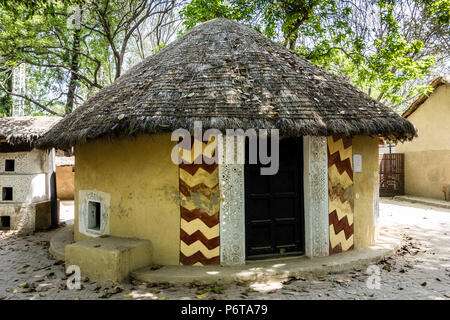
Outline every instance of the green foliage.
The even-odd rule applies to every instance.
[[[241,21],[250,18],[255,9],[255,2],[251,1],[239,1],[211,0],[193,0],[190,5],[186,6],[181,12],[181,14],[184,19],[183,23],[187,31],[197,24],[203,22],[216,18],[226,18],[238,21]],[[247,2],[242,4],[242,7],[240,2]]]
[[[27,113],[34,114],[43,112],[56,113],[60,114],[70,112],[75,101],[82,102],[84,98],[112,82],[117,77],[118,69],[120,74],[122,61],[117,62],[111,53],[119,51],[124,40],[123,31],[130,27],[117,26],[128,18],[140,19],[140,16],[133,16],[134,12],[124,10],[125,4],[138,6],[146,1],[111,1],[99,0],[94,3],[90,1],[88,6],[82,7],[82,24],[76,28],[68,23],[73,13],[73,4],[80,4],[85,1],[72,0],[52,1],[36,0],[31,7],[29,3],[6,4],[0,2],[0,75],[2,70],[11,70],[23,63],[27,65],[27,73],[26,84],[29,97],[26,101]],[[109,28],[114,35],[105,34],[105,28]],[[104,16],[100,16],[96,10],[104,11]],[[105,23],[101,28],[100,21]]]
[[[10,114],[10,110],[12,106],[11,100],[9,96],[3,92],[0,92],[0,117],[5,116],[9,116]]]
[[[153,53],[157,53],[158,52],[162,49],[167,45],[166,43],[162,43],[158,45],[153,51]]]
[[[315,63],[334,70],[337,73],[348,78],[361,89],[366,91],[379,100],[383,99],[393,105],[399,105],[404,99],[402,88],[408,81],[421,78],[434,63],[434,56],[417,57],[423,47],[423,43],[419,40],[408,42],[405,38],[400,27],[393,17],[394,6],[387,1],[378,1],[380,20],[385,32],[380,36],[369,39],[356,35],[353,30],[349,30],[345,33],[332,33],[331,41],[334,45],[330,45],[330,41],[324,40],[314,47],[304,47],[299,51]],[[418,88],[411,87],[408,94],[414,94]],[[334,30],[340,30],[337,26]]]
[[[426,7],[426,13],[434,19],[439,23],[448,25],[450,21],[450,0],[423,0],[424,3]]]
[[[63,94],[65,90],[64,85],[70,74],[70,64],[71,52],[66,48],[71,48],[74,34],[67,27],[65,12],[72,1],[63,1],[55,2],[37,1],[31,9],[27,4],[18,5],[13,8],[7,5],[1,8],[0,13],[0,54],[1,68],[12,70],[22,63],[27,65],[27,91],[32,93],[30,100],[25,100],[27,114],[40,114],[44,111],[37,104],[43,104],[50,112],[61,113],[61,107],[64,103]],[[37,103],[33,103],[31,99]]]
[[[433,65],[449,55],[450,15],[450,0],[225,0],[193,0],[180,11],[185,32],[199,23],[220,17],[231,19],[247,24],[263,33],[269,38],[305,57],[314,63],[344,77],[376,99],[397,107],[404,103],[404,99],[429,88],[416,81],[429,73]],[[128,67],[128,61],[135,63],[127,45],[128,39],[136,39],[136,21],[145,21],[143,5],[152,1],[134,0],[35,0],[31,1],[11,0],[0,0],[0,83],[4,88],[13,69],[20,63],[27,63],[27,91],[31,99],[26,101],[27,112],[31,114],[70,112],[70,91],[77,104],[120,76],[123,66]],[[75,4],[83,7],[83,26],[78,30],[67,26],[70,9]],[[11,96],[0,90],[0,115],[8,114],[11,106]],[[407,16],[403,22],[398,21],[403,12],[412,4],[420,13],[419,19]],[[154,54],[162,49],[169,39],[163,39],[152,47]],[[141,32],[141,41],[145,41],[146,32]],[[147,30],[154,30],[150,22]],[[164,2],[154,1],[159,5]]]

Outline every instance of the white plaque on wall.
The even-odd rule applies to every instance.
[[[354,154],[353,157],[353,171],[356,173],[361,173],[362,171],[362,155],[360,154]]]

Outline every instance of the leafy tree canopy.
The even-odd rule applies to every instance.
[[[0,100],[2,114],[11,114],[11,98],[25,100],[26,114],[58,114],[69,113],[93,93],[117,79],[128,66],[144,58],[147,53],[162,47],[171,36],[177,20],[176,9],[183,0],[91,0],[87,1],[77,0],[64,0],[54,1],[36,0],[28,2],[0,0]],[[19,93],[11,87],[12,72],[20,66],[26,66],[26,93]],[[144,44],[147,40],[151,45]]]
[[[382,101],[400,110],[408,105],[416,95],[430,88],[426,85],[437,75],[450,72],[450,0],[193,0],[189,1],[181,0],[0,0],[0,115],[9,115],[15,98],[25,101],[27,114],[58,114],[69,113],[91,95],[120,76],[125,69],[164,47],[180,29],[179,22],[183,23],[182,33],[202,22],[219,17],[229,18],[251,26],[291,50],[345,78],[377,100]],[[13,72],[19,65],[26,66],[26,92],[18,95],[13,89]],[[78,8],[80,23],[75,29],[68,22],[74,13],[73,7]]]

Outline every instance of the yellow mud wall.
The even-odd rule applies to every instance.
[[[77,146],[75,150],[76,167],[75,180],[75,240],[79,241],[89,237],[80,233],[78,226],[79,190],[97,190],[110,195],[109,214],[109,235],[121,237],[134,237],[150,240],[152,244],[153,254],[153,262],[157,264],[172,265],[179,265],[180,236],[179,177],[179,167],[171,161],[171,152],[176,143],[170,140],[170,134],[160,134],[156,135],[140,135],[135,138],[100,139]]]
[[[407,119],[415,125],[418,130],[418,137],[411,142],[399,143],[396,147],[396,153],[405,153],[405,190],[406,194],[440,199],[445,199],[441,188],[444,186],[450,186],[450,85],[441,85],[431,94],[429,98],[410,115]]]
[[[378,195],[379,175],[378,152],[378,138],[365,136],[355,136],[352,141],[353,153],[362,155],[362,173],[354,172],[353,175],[354,223],[354,248],[357,249],[369,246],[373,243],[375,237],[374,214],[374,204]]]

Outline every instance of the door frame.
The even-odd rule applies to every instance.
[[[304,170],[303,174],[304,202],[304,208],[305,218],[304,222],[305,238],[305,256],[312,257],[329,256],[329,250],[328,173],[327,136],[303,136],[303,162]],[[219,157],[223,160],[219,164],[219,175],[221,200],[220,209],[220,262],[222,266],[246,265],[245,250],[246,246],[245,235],[245,225],[244,164],[228,165],[224,160],[227,153],[226,144],[234,145],[234,152],[244,152],[244,145],[237,143],[234,136],[225,135],[219,142]]]
[[[244,190],[245,206],[244,210],[245,232],[245,260],[254,260],[280,258],[305,255],[306,238],[305,221],[305,196],[304,177],[305,173],[304,156],[304,141],[303,137],[298,137],[296,142],[299,148],[298,153],[297,174],[297,178],[295,186],[295,191],[298,196],[296,207],[297,207],[297,211],[294,217],[297,219],[295,226],[299,229],[295,231],[299,233],[299,250],[291,251],[283,253],[271,253],[265,254],[249,255],[248,234],[248,224],[247,207],[248,203],[247,199],[248,193],[248,186],[245,182],[247,179],[248,169],[248,165],[244,163]],[[271,245],[274,246],[275,241],[273,237],[275,237],[275,223],[272,216],[272,223],[271,228],[272,234]],[[245,145],[245,150],[248,150],[247,145],[247,138],[246,140]],[[273,197],[272,189],[270,190],[271,198]],[[273,179],[273,176],[269,176],[269,179]],[[251,169],[254,171],[255,167]]]

